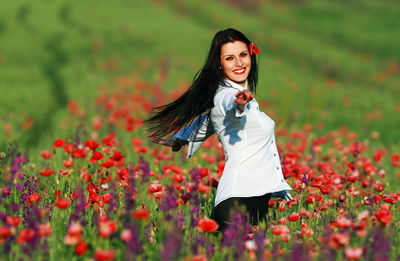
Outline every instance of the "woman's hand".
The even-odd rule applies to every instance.
[[[251,92],[246,89],[242,91],[239,91],[236,95],[235,94],[236,98],[234,101],[236,104],[237,102],[237,108],[241,111],[239,112],[243,112],[244,108],[244,104],[245,105],[254,98],[254,96]]]
[[[237,98],[233,101],[236,102],[238,104],[246,105],[248,102],[254,98],[254,96],[251,92],[246,89],[242,91],[240,91],[235,95],[236,97]]]

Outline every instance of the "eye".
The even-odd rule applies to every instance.
[[[224,60],[232,60],[234,58],[232,57],[228,57]]]
[[[248,53],[246,52],[244,52],[240,54],[242,58],[243,57],[244,57],[248,55]]]

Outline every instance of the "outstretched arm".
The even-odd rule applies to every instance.
[[[239,91],[236,95],[235,94],[236,98],[234,101],[236,104],[237,102],[237,107],[240,112],[243,112],[244,108],[245,105],[254,98],[254,96],[251,92],[246,89],[242,91]]]

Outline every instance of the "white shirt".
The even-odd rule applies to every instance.
[[[291,190],[290,186],[285,182],[282,172],[279,156],[275,142],[274,129],[275,122],[265,114],[259,110],[259,106],[255,98],[246,104],[242,113],[237,108],[237,104],[233,101],[237,92],[246,89],[241,86],[233,82],[225,80],[225,86],[221,85],[217,91],[214,100],[214,105],[209,115],[205,114],[198,118],[190,125],[182,129],[180,133],[174,135],[174,137],[189,141],[188,159],[200,146],[202,141],[214,133],[216,133],[224,149],[226,164],[218,185],[215,201],[215,206],[224,200],[233,197],[248,197],[259,196],[269,193],[279,192]],[[290,200],[290,194],[286,192],[283,197]]]

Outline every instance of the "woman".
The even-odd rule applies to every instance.
[[[279,193],[286,199],[290,198],[290,186],[284,181],[274,135],[274,121],[260,111],[253,94],[256,90],[257,85],[258,73],[256,57],[260,50],[240,32],[233,29],[227,29],[217,33],[213,39],[205,65],[196,76],[191,86],[181,97],[169,104],[155,108],[150,118],[145,121],[149,128],[150,136],[155,142],[172,147],[173,151],[178,151],[184,144],[189,144],[188,159],[200,147],[201,143],[211,135],[216,133],[224,149],[226,164],[217,189],[214,206],[214,218],[220,226],[221,231],[228,225],[230,211],[235,204],[244,205],[250,215],[251,223],[255,225],[266,217],[269,200],[274,193]]]

